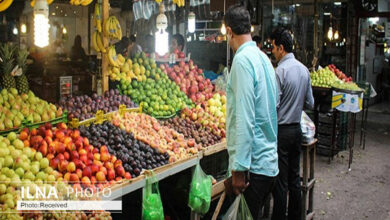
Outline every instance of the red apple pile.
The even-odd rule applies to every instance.
[[[58,175],[66,181],[75,185],[81,184],[82,187],[88,187],[93,188],[95,187],[102,188],[115,183],[115,181],[121,181],[123,178],[130,179],[131,177],[130,173],[126,172],[122,165],[122,161],[109,153],[106,146],[101,146],[100,150],[89,144],[88,138],[82,137],[79,130],[75,130],[69,129],[65,123],[60,123],[55,127],[48,123],[36,129],[33,129],[28,133],[30,146],[40,152],[44,156],[49,159],[51,168],[59,170]]]
[[[331,65],[328,65],[329,69],[341,80],[345,81],[346,82],[352,82],[352,77],[348,77],[340,70],[333,64],[329,64]]]
[[[210,99],[213,95],[214,87],[210,80],[204,78],[202,69],[198,68],[197,65],[194,65],[192,59],[187,63],[182,61],[177,65],[173,66],[172,68],[167,65],[169,64],[161,65],[160,67],[170,78],[172,80],[177,84],[180,88],[191,100],[197,104],[201,103]]]
[[[161,153],[168,153],[169,157],[169,163],[173,162],[190,157],[190,156],[198,153],[198,151],[202,149],[201,145],[197,144],[194,139],[185,139],[184,135],[179,133],[176,131],[165,126],[161,126],[157,119],[145,114],[141,113],[130,113],[126,112],[122,118],[118,113],[114,113],[112,121],[113,124],[128,132],[133,133],[135,138],[147,144],[156,149],[159,149]]]
[[[196,107],[192,109],[186,108],[182,110],[181,114],[181,118],[185,119],[186,118],[199,123],[203,126],[209,129],[213,134],[218,136],[222,138],[226,137],[225,125],[226,124],[221,122],[220,118],[216,117],[212,113],[207,111],[199,105],[196,106]]]

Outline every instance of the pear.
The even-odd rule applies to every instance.
[[[11,119],[7,117],[7,119],[6,117],[4,121],[5,127],[6,129],[10,129],[13,128],[13,123]]]
[[[56,112],[55,111],[51,111],[49,113],[51,121],[52,120],[56,118]]]
[[[7,102],[4,103],[4,107],[6,107],[8,109],[12,108],[11,107],[11,105]]]
[[[2,105],[4,101],[3,97],[2,96],[1,94],[0,97],[0,105]]]
[[[41,119],[43,120],[41,121],[49,121],[50,119],[48,113],[45,111],[42,115]]]
[[[2,95],[4,96],[5,95],[8,93],[7,89],[2,89],[1,94]]]
[[[41,105],[37,107],[36,112],[40,115],[44,114],[43,113],[43,106]]]
[[[15,116],[12,112],[11,113],[10,111],[6,113],[6,118],[10,120],[13,120]]]
[[[8,90],[12,93],[10,94],[13,94],[15,96],[19,95],[18,94],[18,92],[16,88],[12,88]]]
[[[0,122],[0,131],[5,130],[5,127],[4,122]]]
[[[31,113],[30,115],[28,115],[26,119],[30,122],[33,122],[34,121],[33,116]]]
[[[35,97],[33,96],[29,96],[28,101],[30,104],[35,104]]]
[[[15,117],[13,121],[13,125],[16,127],[20,127],[21,125],[21,120],[17,117]]]
[[[2,96],[5,103],[8,102],[8,94],[3,94]]]
[[[39,114],[35,113],[34,112],[33,119],[34,119],[33,122],[36,123],[43,121],[41,120],[41,116]]]
[[[24,101],[28,100],[28,95],[26,94],[22,94],[21,97],[22,100]]]
[[[61,117],[63,113],[61,108],[58,108],[57,113],[56,111],[56,116],[59,117]]]
[[[26,117],[29,115],[29,109],[27,107],[23,107],[23,108],[21,112],[25,118]]]

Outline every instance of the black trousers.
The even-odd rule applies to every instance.
[[[287,196],[287,192],[289,196],[288,207],[288,220],[296,220],[301,219],[301,194],[300,171],[300,155],[302,136],[301,129],[299,124],[295,124],[293,125],[279,125],[278,130],[278,153],[279,173],[273,193],[274,203],[272,218],[272,220],[286,220]]]
[[[259,220],[262,215],[262,209],[267,199],[270,195],[271,194],[274,187],[276,181],[276,177],[269,177],[267,176],[250,173],[249,181],[249,185],[248,187],[244,192],[244,196],[252,215],[253,219],[254,220]]]

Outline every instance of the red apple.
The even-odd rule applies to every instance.
[[[100,147],[100,153],[108,153],[108,148],[104,145]]]
[[[65,173],[64,177],[64,181],[65,180],[69,182],[70,181],[70,177],[71,173]]]
[[[126,178],[124,179],[131,179],[131,174],[128,172],[126,172],[124,177]]]
[[[57,169],[58,165],[60,161],[58,158],[54,158],[50,160],[50,167],[54,168],[52,169]]]
[[[80,135],[80,131],[78,130],[73,130],[71,137],[74,139],[77,139]]]
[[[39,151],[43,154],[41,155],[46,156],[48,152],[48,147],[46,142],[42,142],[39,148]]]
[[[107,172],[107,179],[110,180],[114,180],[115,178],[115,171],[113,169],[109,169]]]
[[[76,169],[76,172],[75,172],[79,178],[80,179],[81,179],[83,175],[83,171],[80,169]]]
[[[99,182],[104,182],[106,180],[106,176],[102,171],[98,171],[100,172],[97,172],[96,176],[96,180]]]
[[[91,176],[90,178],[92,186],[93,185],[97,182],[97,180],[95,176]]]
[[[92,175],[96,174],[99,170],[99,166],[95,164],[92,164],[91,167]]]
[[[64,158],[65,160],[69,160],[70,158],[70,156],[68,152],[64,152]]]
[[[81,181],[82,185],[84,185],[86,187],[91,185],[91,181],[90,181],[89,177],[85,176],[83,177],[82,177]]]
[[[57,154],[56,158],[60,159],[58,160],[61,161],[65,159],[63,154],[59,153],[61,154]]]
[[[70,179],[69,179],[71,183],[78,183],[79,181],[79,176],[77,174],[73,173],[70,175]]]
[[[109,171],[109,169],[113,169],[114,167],[114,165],[110,162],[106,161],[104,164],[104,168],[105,166]]]
[[[65,172],[67,169],[67,167],[69,163],[67,160],[61,160],[59,164],[58,165],[58,170],[62,172]]]
[[[80,159],[84,164],[87,164],[88,160],[88,159],[87,155],[82,155],[81,154]]]
[[[124,170],[123,166],[119,166],[115,168],[116,173],[120,176],[124,177],[126,172],[125,173],[125,168]]]
[[[110,155],[106,152],[102,152],[100,156],[101,161],[104,162],[108,161],[110,159]]]
[[[103,172],[105,176],[106,174],[107,176],[107,169],[106,168],[102,166],[102,168],[101,166],[99,171]]]
[[[71,151],[71,160],[79,159],[79,155],[77,151]]]

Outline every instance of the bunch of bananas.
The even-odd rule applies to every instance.
[[[119,22],[115,16],[111,16],[105,20],[103,24],[103,31],[104,35],[110,38],[115,39],[119,39],[119,41],[122,37],[122,34],[121,27]]]
[[[116,53],[115,46],[111,45],[108,49],[108,54],[107,54],[110,65],[114,67],[119,67],[123,65],[125,61],[125,58],[120,54],[117,55]]]
[[[101,33],[97,32],[99,31],[94,31],[93,35],[92,36],[92,42],[93,48],[94,48],[96,52],[100,52],[105,53],[107,52],[105,48],[104,47],[102,39]]]
[[[173,0],[173,3],[177,5],[179,7],[184,7],[185,5],[185,0]]]
[[[100,34],[102,31],[102,22],[101,9],[102,11],[101,6],[101,4],[97,3],[95,5],[94,13],[94,17],[93,22],[94,26]]]
[[[159,4],[160,2],[161,4],[162,0],[155,0],[155,2]]]
[[[77,6],[79,5],[86,6],[90,4],[93,0],[70,0],[70,4],[73,5]]]
[[[31,7],[34,7],[35,5],[36,0],[32,0],[30,3]],[[47,0],[47,4],[49,5],[55,0]],[[13,0],[9,1],[12,2],[12,1]],[[2,11],[1,8],[0,11]]]

